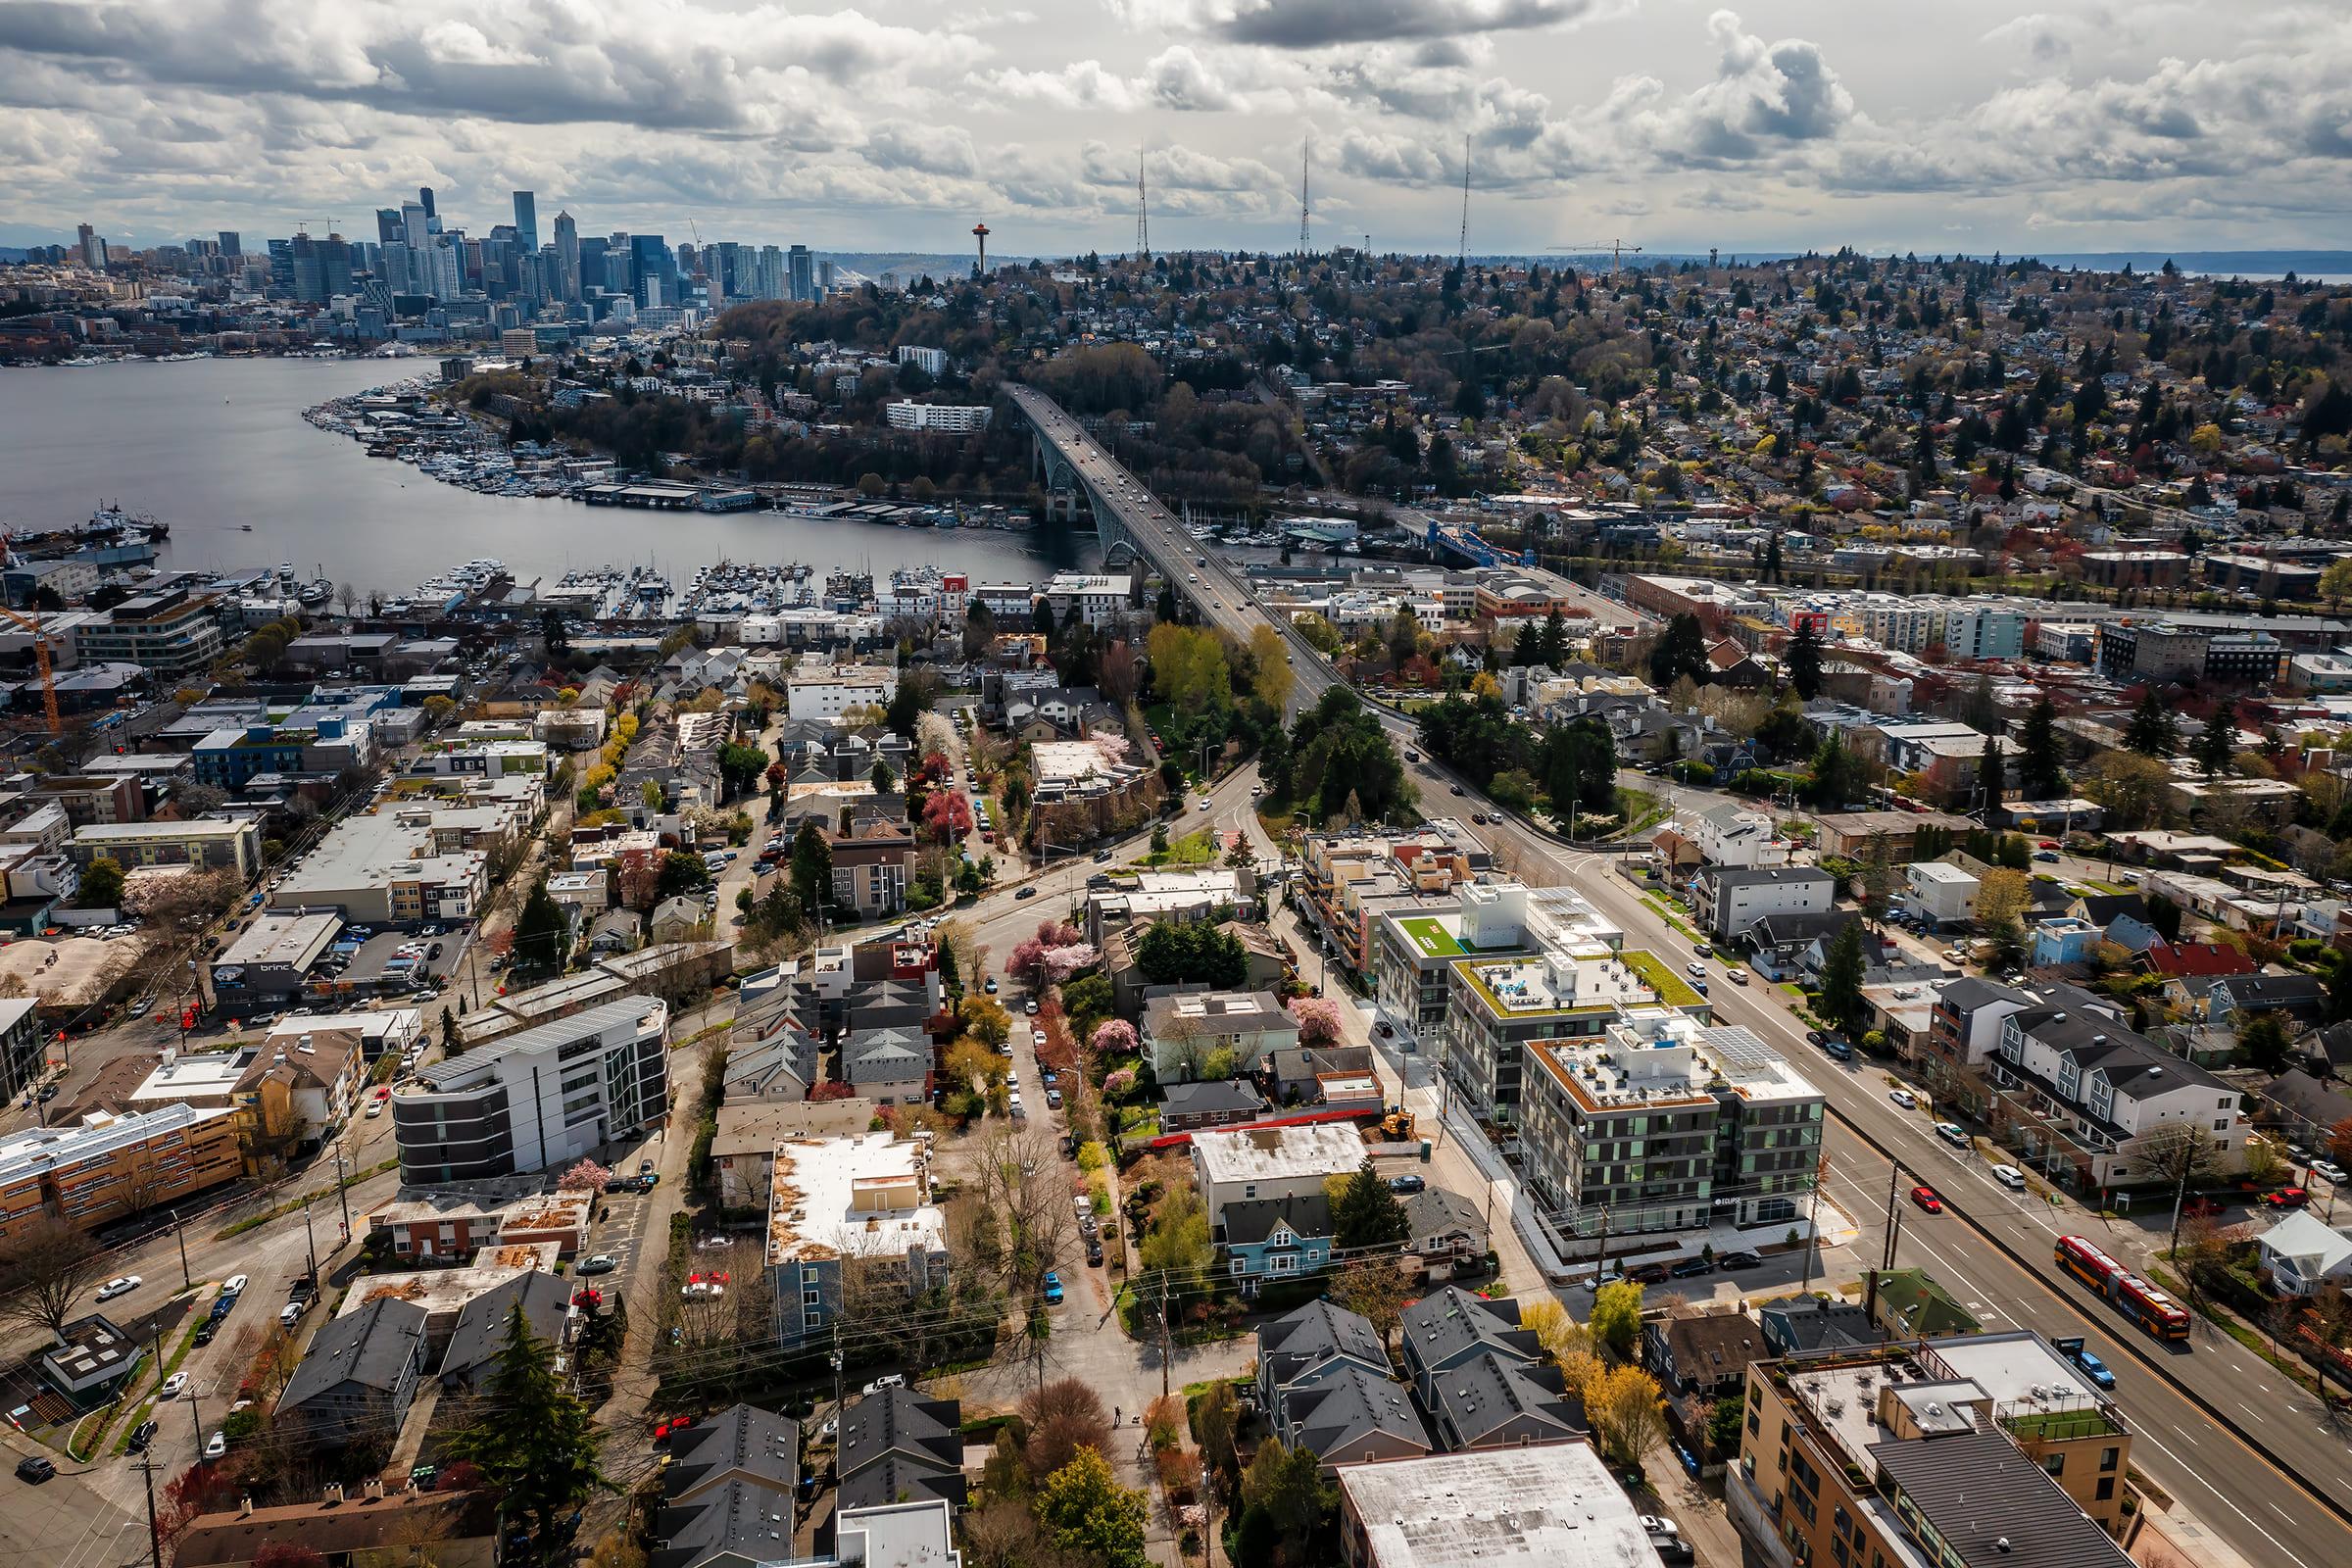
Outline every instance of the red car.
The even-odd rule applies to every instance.
[[[2260,1202],[2266,1205],[2280,1208],[2299,1208],[2307,1206],[2310,1201],[2310,1195],[2305,1189],[2298,1187],[2287,1187],[2264,1193],[2260,1198]]]
[[[2036,848],[2043,850],[2056,850],[2061,847],[2057,841],[2047,839],[2038,842]]]
[[[1943,1207],[1940,1198],[1930,1186],[1920,1185],[1912,1189],[1910,1195],[1913,1201],[1924,1210],[1931,1213],[1941,1212]]]

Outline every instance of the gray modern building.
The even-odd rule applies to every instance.
[[[416,1079],[397,1087],[391,1102],[403,1181],[423,1186],[564,1167],[596,1153],[608,1144],[663,1124],[668,1111],[666,1005],[658,1000],[627,996],[495,1041],[419,1071]]]

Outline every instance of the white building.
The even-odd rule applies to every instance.
[[[894,352],[898,364],[913,364],[935,376],[945,372],[948,365],[948,355],[944,349],[914,345],[899,345]]]
[[[607,1145],[664,1124],[668,1113],[666,1004],[643,997],[623,997],[543,1025],[506,1036],[427,1067],[396,1088],[392,1101],[395,1136],[405,1183],[437,1184],[566,1167]]]
[[[992,410],[986,405],[970,406],[917,403],[897,400],[885,406],[887,423],[893,428],[907,430],[929,430],[955,434],[968,434],[984,430],[990,422]]]
[[[1706,929],[1716,940],[1729,941],[1743,937],[1760,921],[1770,915],[1815,913],[1829,910],[1834,899],[1836,880],[1827,872],[1808,867],[1711,867],[1700,875],[1693,910]]]
[[[1320,1123],[1231,1131],[1197,1131],[1191,1144],[1196,1176],[1206,1205],[1212,1234],[1221,1224],[1226,1203],[1243,1200],[1319,1196],[1329,1176],[1351,1174],[1366,1162],[1365,1146],[1353,1123]]]
[[[845,1306],[845,1265],[869,1276],[855,1283],[872,1289],[877,1275],[914,1295],[946,1281],[949,1265],[944,1212],[931,1199],[929,1136],[903,1142],[887,1131],[843,1138],[791,1138],[774,1151],[769,1200],[766,1261],[773,1280],[777,1340],[790,1346],[823,1335],[840,1318]]]
[[[1977,877],[1955,865],[1939,861],[1917,861],[1906,864],[1906,904],[1922,917],[1939,926],[1965,924],[1975,917],[1974,904],[1981,884]]]
[[[872,665],[842,665],[794,671],[787,679],[788,714],[794,720],[832,720],[855,709],[886,706],[896,691],[899,676],[895,667]]]
[[[1738,868],[1787,865],[1793,850],[1789,841],[1778,836],[1773,815],[1728,803],[1698,812],[1692,820],[1693,838],[1707,863]]]
[[[1131,601],[1132,579],[1120,575],[1064,571],[1056,573],[1045,586],[1043,592],[1058,622],[1075,607],[1088,626],[1101,626],[1107,621],[1122,620],[1134,611]]]
[[[1991,1121],[2022,1149],[2018,1161],[2095,1188],[2137,1185],[2157,1178],[2137,1162],[2145,1135],[2175,1122],[2199,1127],[2209,1137],[2220,1171],[2233,1172],[2243,1167],[2245,1135],[2236,1092],[2202,1068],[2141,1037],[2112,1017],[2079,1007],[2040,1007],[2014,1012],[2003,1019],[2000,1043],[1986,1072],[1997,1099]]]

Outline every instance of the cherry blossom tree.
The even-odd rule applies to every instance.
[[[1058,985],[1101,960],[1101,951],[1090,944],[1079,943],[1071,945],[1046,948],[1041,952],[1040,968],[1048,984]]]
[[[564,1173],[557,1184],[560,1191],[574,1191],[601,1192],[612,1176],[611,1170],[591,1159],[583,1158]]]
[[[1327,999],[1299,998],[1290,1003],[1290,1009],[1299,1031],[1300,1046],[1323,1046],[1337,1043],[1341,1038],[1341,1012],[1337,1003]]]
[[[1042,956],[1047,950],[1045,944],[1033,936],[1020,942],[1013,948],[1006,964],[1006,973],[1018,983],[1032,987],[1039,985]]]
[[[1090,1048],[1099,1055],[1115,1055],[1135,1053],[1139,1049],[1140,1041],[1137,1029],[1125,1020],[1110,1019],[1098,1026],[1090,1039]]]
[[[960,791],[939,790],[927,796],[922,809],[925,830],[941,845],[957,842],[973,829],[973,816],[967,798]]]

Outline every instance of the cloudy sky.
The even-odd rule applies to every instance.
[[[961,250],[975,219],[989,222],[1000,254],[1131,248],[1138,156],[1149,164],[1154,246],[1287,247],[1296,242],[1301,148],[1310,144],[1317,242],[1451,251],[1468,148],[1473,250],[1538,250],[1621,236],[1658,250],[2066,251],[2352,246],[2352,7],[2343,0],[2046,0],[2036,7],[1915,0],[1738,0],[1736,10],[1679,0],[0,0],[0,243],[55,240],[85,220],[117,242],[146,244],[236,227],[252,242],[309,218],[372,237],[371,210],[431,184],[448,220],[481,230],[508,217],[511,188],[536,189],[543,229],[566,206],[589,233],[625,229],[844,249]]]

